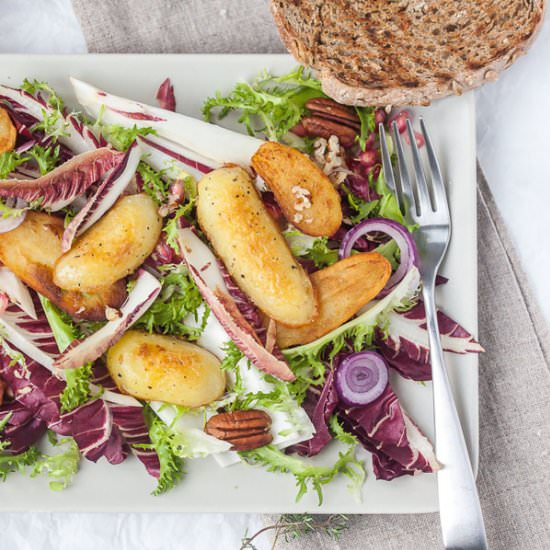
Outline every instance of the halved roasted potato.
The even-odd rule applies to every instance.
[[[277,344],[282,348],[309,343],[333,330],[348,320],[359,311],[362,307],[379,294],[386,284],[391,274],[391,266],[388,260],[378,253],[361,253],[341,260],[330,266],[314,273],[310,276],[318,296],[320,312],[314,322],[299,328],[290,328],[277,324]]]
[[[15,127],[9,116],[8,111],[0,106],[0,154],[14,150],[17,136],[17,132]]]
[[[197,216],[199,223],[217,253],[238,285],[266,315],[279,322],[294,326],[300,326],[311,322],[317,314],[317,303],[311,282],[303,269],[293,256],[279,228],[263,204],[247,172],[238,165],[215,170],[206,175],[198,184]]]
[[[0,261],[18,276],[26,284],[49,299],[63,310],[76,318],[92,320],[105,320],[105,306],[119,307],[127,296],[124,282],[97,289],[94,293],[85,293],[60,289],[53,281],[54,264],[61,254],[61,239],[63,232],[63,220],[54,216],[36,212],[28,212],[25,221],[15,229],[9,232],[0,234]]]
[[[305,155],[294,148],[275,142],[267,142],[261,146],[252,158],[252,165],[255,170],[264,180],[273,193],[287,220],[304,233],[313,236],[331,236],[338,230],[342,223],[342,212],[340,196],[329,179],[316,164]]]
[[[160,401],[188,407],[198,407],[209,403],[220,397],[224,393],[226,384],[225,376],[220,367],[220,361],[211,353],[196,345],[171,336],[157,335],[130,329],[107,353],[107,367],[118,388],[122,391],[140,399]]]
[[[58,286],[67,290],[94,292],[97,288],[110,285],[134,272],[153,251],[159,239],[162,227],[162,222],[155,203],[148,195],[141,193],[120,198],[106,214],[77,240],[71,249],[60,257],[55,266],[54,281]]]

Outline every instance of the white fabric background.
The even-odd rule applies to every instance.
[[[550,69],[550,27],[547,23],[528,57],[522,59],[495,84],[488,85],[478,92],[478,155],[497,203],[507,221],[525,270],[533,285],[533,290],[546,318],[550,322],[550,286],[547,281],[550,264],[550,246],[545,245],[550,231],[550,216],[547,211],[550,188],[546,160],[550,155]],[[5,514],[0,516],[0,549],[5,550],[82,550],[104,548],[115,550],[186,550],[237,549],[245,529],[252,533],[262,525],[261,517],[252,515],[112,514]],[[0,53],[86,53],[86,45],[69,0],[0,0]],[[258,548],[268,548],[267,542],[258,541]]]

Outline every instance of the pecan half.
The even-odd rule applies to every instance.
[[[328,119],[315,116],[310,116],[302,119],[301,124],[305,129],[308,136],[313,137],[322,137],[326,139],[329,139],[331,135],[337,136],[343,147],[351,147],[354,143],[358,132],[354,129],[350,127]]]
[[[221,413],[214,416],[209,419],[205,426],[205,432],[210,435],[217,438],[228,442],[232,444],[232,449],[238,451],[246,451],[261,447],[270,443],[273,439],[270,429],[272,421],[270,416],[263,411],[257,410],[237,410],[239,411]]]
[[[316,98],[308,100],[305,104],[306,108],[310,110],[313,114],[359,129],[361,125],[360,120],[355,110],[351,107],[342,105],[329,98]]]

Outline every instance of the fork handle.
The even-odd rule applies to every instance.
[[[437,473],[440,514],[444,545],[446,549],[477,549],[482,550],[488,548],[483,518],[474,476],[467,449],[449,382],[442,349],[434,297],[435,291],[435,273],[428,279],[424,277],[423,294],[425,305],[432,371],[435,426],[436,455],[443,468]]]

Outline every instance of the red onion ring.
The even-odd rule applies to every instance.
[[[0,217],[0,233],[6,233],[13,230],[19,226],[25,220],[26,214],[26,210],[23,210],[20,215],[14,216],[10,216],[6,218]],[[5,200],[5,205],[10,208],[17,209],[22,209],[26,206],[26,202],[20,199],[10,198]]]
[[[411,234],[406,227],[395,221],[384,218],[371,218],[363,221],[348,231],[344,237],[339,250],[339,255],[340,259],[350,256],[354,245],[358,239],[371,232],[381,232],[386,234],[395,241],[400,250],[401,259],[400,264],[388,281],[382,292],[386,293],[399,283],[413,266],[418,266],[418,254],[415,242]]]
[[[335,373],[335,386],[340,399],[346,406],[355,407],[364,406],[376,400],[384,391],[388,383],[388,367],[381,355],[372,351],[363,351],[365,352],[352,353],[342,360]]]

